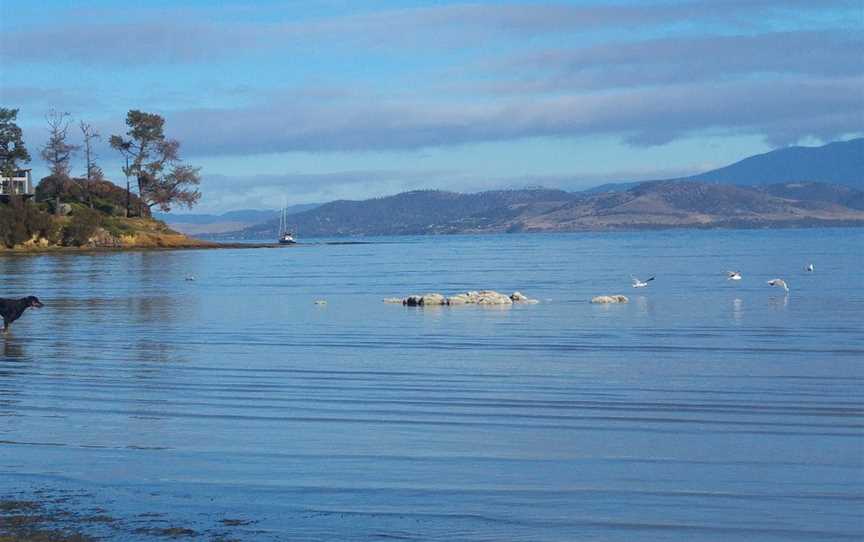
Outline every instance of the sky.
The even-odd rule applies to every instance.
[[[416,188],[472,191],[540,186],[577,190],[608,182],[681,177],[722,166],[754,154],[793,144],[814,145],[864,135],[864,3],[860,0],[743,0],[514,2],[304,0],[296,1],[0,0],[0,106],[17,108],[36,179],[47,174],[37,152],[47,139],[45,115],[52,108],[95,125],[103,137],[96,151],[107,178],[124,183],[119,156],[106,145],[110,134],[124,134],[126,111],[135,109],[163,115],[167,136],[180,141],[183,160],[201,168],[203,197],[195,212],[212,212],[385,196]],[[83,160],[77,158],[72,173],[84,174]]]

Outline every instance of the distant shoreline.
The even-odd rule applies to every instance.
[[[726,224],[689,224],[683,225],[651,224],[645,223],[628,227],[614,227],[571,229],[529,229],[486,231],[451,231],[383,233],[361,233],[313,235],[304,238],[308,243],[300,242],[297,244],[327,244],[331,245],[346,244],[360,244],[367,241],[351,241],[355,239],[408,237],[440,237],[464,235],[469,236],[488,236],[522,234],[538,235],[549,234],[579,234],[636,233],[666,231],[765,231],[769,230],[786,231],[792,230],[847,229],[864,228],[864,220],[821,220],[817,222],[805,221],[773,223],[769,225],[749,224],[732,225]],[[217,235],[205,241],[221,244],[234,244],[247,245],[265,243],[261,238],[232,238],[221,241]],[[319,243],[318,239],[331,240]]]

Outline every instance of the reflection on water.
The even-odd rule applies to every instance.
[[[769,297],[769,303],[772,308],[777,309],[785,309],[788,307],[789,299],[789,294],[784,294],[786,295],[774,296]]]
[[[743,308],[744,304],[743,300],[739,298],[735,298],[733,301],[733,319],[737,322],[741,322],[743,318]]]
[[[19,342],[15,339],[7,336],[2,345],[3,350],[2,355],[2,361],[14,361],[18,358],[24,358],[24,347],[23,343]]]
[[[861,489],[864,478],[862,425],[864,288],[860,278],[862,233],[855,230],[789,232],[656,232],[640,234],[411,238],[359,245],[318,245],[295,250],[152,252],[0,258],[6,296],[37,294],[47,307],[27,313],[0,342],[0,494],[51,489],[85,491],[81,507],[108,507],[113,516],[141,521],[139,513],[171,513],[171,522],[206,532],[226,516],[255,520],[224,538],[243,540],[626,540],[836,540],[861,538]],[[525,306],[409,308],[381,303],[381,298],[430,291],[449,293],[487,288],[523,292],[546,303]],[[587,303],[596,294],[630,292],[629,271],[639,268],[664,269],[663,277],[626,304],[599,306]],[[796,279],[795,303],[765,287],[765,280],[782,273]],[[727,266],[717,255],[736,254],[746,278],[733,286],[717,273]],[[807,279],[792,276],[806,256],[833,263]],[[454,264],[452,253],[473,254]],[[150,540],[140,533],[120,539]]]

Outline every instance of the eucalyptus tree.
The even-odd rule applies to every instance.
[[[137,110],[130,110],[127,115],[126,122],[128,129],[124,137],[119,135],[112,135],[109,141],[112,147],[121,152],[128,161],[124,171],[127,177],[135,177],[138,187],[138,194],[142,202],[148,209],[157,206],[164,211],[169,211],[173,204],[181,204],[190,208],[200,200],[200,193],[197,188],[200,183],[200,169],[183,163],[179,155],[180,143],[174,139],[168,139],[164,132],[165,119],[158,114],[148,113]],[[139,208],[139,215],[144,213]]]

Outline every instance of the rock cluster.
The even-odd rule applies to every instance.
[[[598,304],[623,303],[629,303],[629,298],[623,295],[604,295],[602,296],[597,296],[591,299],[591,303]]]
[[[535,304],[537,300],[531,299],[519,292],[515,292],[509,296],[501,293],[489,290],[471,291],[447,297],[439,293],[429,293],[421,295],[413,295],[403,298],[385,298],[384,303],[394,303],[409,306],[431,306],[475,304],[480,305],[510,305],[516,303]]]

